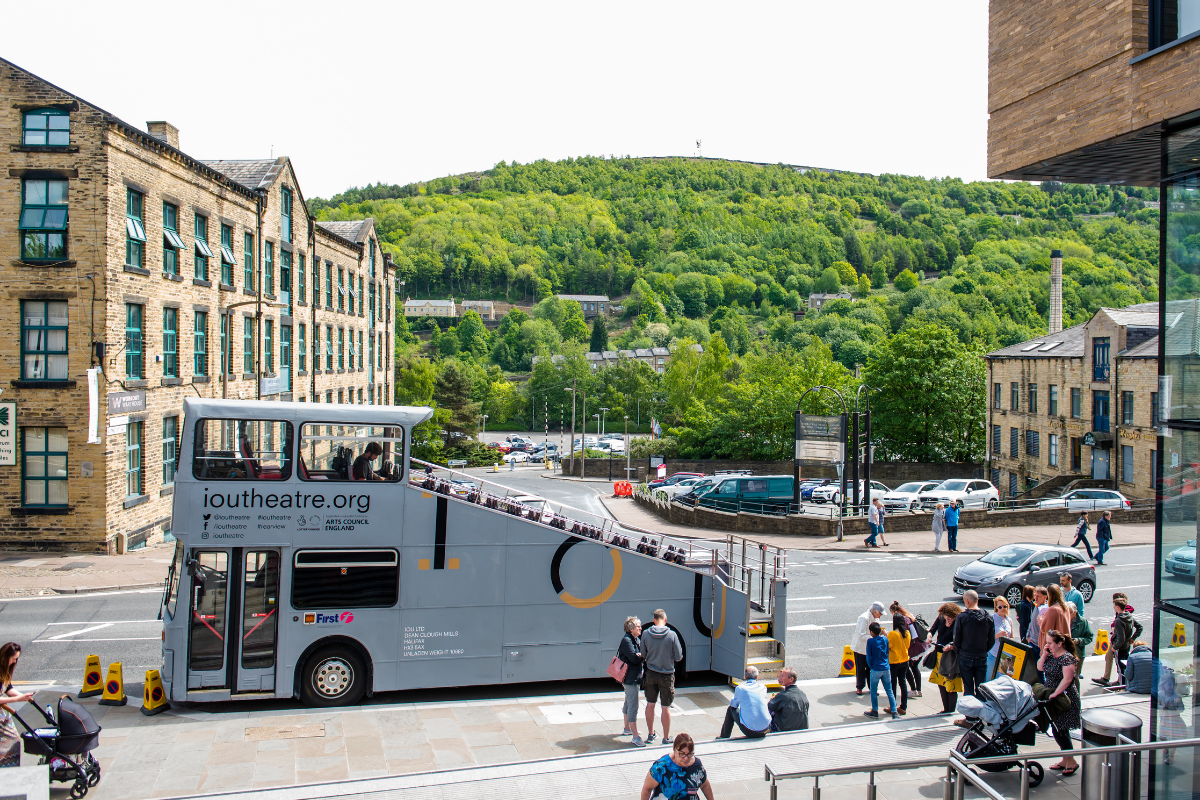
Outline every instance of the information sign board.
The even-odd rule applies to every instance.
[[[846,415],[825,416],[804,414],[797,412],[795,416],[795,458],[798,466],[824,466],[843,462],[845,453],[846,429]]]

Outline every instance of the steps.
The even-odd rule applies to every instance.
[[[746,649],[746,665],[758,667],[759,673],[759,681],[771,689],[781,689],[777,679],[779,670],[784,666],[785,654],[784,645],[782,641],[774,637],[771,620],[751,620]],[[742,682],[739,678],[731,678],[731,685],[735,686]]]

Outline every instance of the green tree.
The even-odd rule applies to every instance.
[[[857,288],[857,293],[859,297],[865,297],[869,295],[872,288],[872,281],[866,274],[859,276]]]
[[[871,267],[870,277],[871,287],[877,289],[882,289],[886,287],[887,279],[886,267],[883,261],[878,261]]]
[[[447,359],[443,364],[435,382],[433,395],[439,407],[438,421],[445,430],[451,433],[461,433],[465,435],[474,435],[480,409],[480,404],[471,400],[473,385],[469,371],[456,361]]]
[[[985,387],[985,367],[979,351],[961,343],[952,330],[940,325],[928,324],[901,331],[875,350],[864,371],[864,381],[878,391],[872,394],[873,431],[878,438],[880,460],[889,459],[934,462],[946,461],[979,462],[984,455]]]
[[[854,286],[857,284],[858,276],[856,271],[852,265],[845,261],[836,261],[830,266],[837,270],[841,285],[848,286]]]
[[[593,352],[602,352],[609,349],[609,345],[607,325],[603,314],[598,314],[595,318],[593,322],[590,339],[590,350]]]
[[[838,270],[833,267],[829,267],[822,272],[814,288],[815,292],[822,293],[831,294],[839,292],[841,287],[841,278]]]
[[[563,340],[581,342],[588,339],[588,328],[581,308],[578,302],[571,300],[563,301],[563,318],[560,329]]]
[[[683,303],[687,316],[696,317],[704,315],[707,310],[707,283],[703,274],[692,272],[688,272],[679,276],[674,285],[675,293]]]
[[[906,292],[917,287],[919,282],[917,277],[910,269],[906,269],[895,276],[894,284],[897,290]]]

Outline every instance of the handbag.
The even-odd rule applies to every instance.
[[[938,670],[943,677],[950,680],[960,677],[960,671],[958,667],[958,658],[956,650],[943,650]]]
[[[935,668],[937,664],[937,650],[931,650],[922,663],[924,667],[931,670]]]
[[[627,671],[628,666],[618,655],[614,655],[606,671],[606,673],[612,677],[618,682],[623,684]]]

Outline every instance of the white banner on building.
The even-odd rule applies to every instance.
[[[15,439],[17,430],[16,421],[17,414],[15,402],[0,402],[0,465],[13,466],[17,464]]]
[[[92,367],[87,370],[88,392],[88,444],[100,444],[101,440],[98,434],[98,422],[99,412],[98,405],[99,399],[98,376],[99,368]]]

